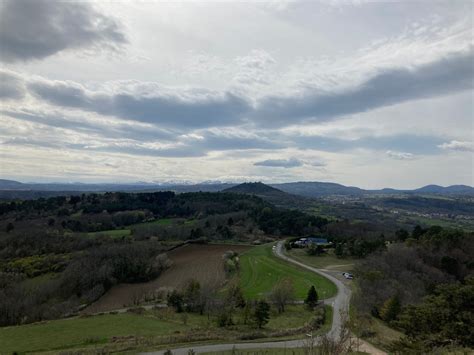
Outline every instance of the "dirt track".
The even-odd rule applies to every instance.
[[[146,283],[130,284],[122,284],[115,286],[97,301],[85,309],[83,312],[88,313],[95,313],[109,311],[126,307],[132,305],[135,299],[140,298],[145,294],[150,293],[163,287],[182,288],[188,280],[193,279],[198,281],[203,285],[208,285],[212,287],[217,287],[223,284],[225,280],[225,275],[222,256],[227,250],[232,250],[240,253],[251,247],[240,245],[205,245],[189,244],[171,251],[168,255],[173,262],[172,267],[164,272],[160,277],[152,281]]]

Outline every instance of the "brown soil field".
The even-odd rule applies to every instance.
[[[168,257],[172,260],[173,265],[156,279],[146,283],[128,284],[120,284],[113,287],[98,300],[83,310],[83,313],[96,313],[110,311],[128,307],[134,304],[137,300],[143,301],[146,295],[153,294],[161,288],[174,288],[179,289],[183,287],[189,279],[194,279],[199,281],[201,285],[207,285],[211,287],[221,287],[225,281],[225,274],[222,257],[225,252],[231,250],[240,253],[252,247],[241,245],[209,245],[187,244],[168,253]]]

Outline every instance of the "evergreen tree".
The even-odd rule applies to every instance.
[[[313,308],[317,305],[318,301],[318,295],[316,290],[314,286],[311,286],[311,287],[308,292],[307,296],[305,300],[305,304],[307,304],[309,308]]]
[[[257,302],[254,313],[254,318],[258,328],[262,328],[266,323],[267,325],[270,315],[270,306],[265,300],[261,300]]]

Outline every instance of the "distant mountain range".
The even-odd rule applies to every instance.
[[[466,185],[454,185],[446,187],[435,185],[429,185],[413,190],[399,190],[390,188],[386,188],[378,190],[365,190],[357,187],[347,186],[335,183],[319,182],[296,182],[292,183],[288,183],[272,185],[285,192],[310,197],[318,197],[334,195],[345,196],[377,195],[380,194],[388,195],[401,194],[427,194],[450,195],[465,195],[474,196],[474,188]]]
[[[248,183],[240,184],[220,183],[182,184],[171,185],[167,184],[140,183],[128,184],[95,184],[73,183],[23,183],[12,180],[0,179],[0,198],[33,198],[89,192],[112,192],[116,191],[143,192],[171,190],[178,193],[203,191],[204,192],[214,192],[223,191],[241,193],[249,193],[257,195],[272,195],[276,197],[284,192],[289,194],[307,197],[344,196],[383,195],[410,194],[457,195],[474,196],[474,188],[466,185],[454,185],[446,187],[435,185],[429,185],[413,190],[400,190],[387,188],[379,190],[365,190],[357,187],[347,186],[335,183],[321,182],[295,182],[278,184]]]

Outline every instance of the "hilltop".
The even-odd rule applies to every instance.
[[[239,193],[248,194],[260,195],[277,194],[281,195],[286,193],[274,187],[265,184],[261,182],[249,182],[247,183],[243,183],[223,190],[223,192]]]
[[[222,192],[227,192],[232,193],[254,195],[259,197],[277,206],[283,206],[293,208],[300,208],[306,205],[308,201],[308,198],[285,192],[274,187],[260,182],[251,182],[247,183],[244,183],[222,190]]]

